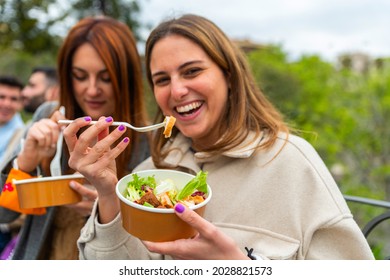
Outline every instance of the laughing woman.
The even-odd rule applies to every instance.
[[[109,134],[107,130],[112,120],[108,118],[101,118],[97,124],[89,128],[77,138],[73,136],[90,123],[84,119],[79,119],[65,130],[65,138],[70,151],[70,165],[88,178],[97,187],[98,199],[91,217],[82,231],[78,242],[81,259],[154,259],[374,259],[371,250],[325,164],[310,144],[290,131],[280,114],[257,87],[244,56],[215,24],[205,18],[194,15],[185,15],[179,18],[163,22],[152,31],[146,43],[146,73],[160,109],[157,121],[162,121],[167,114],[176,117],[176,125],[170,139],[156,133],[152,147],[152,157],[138,166],[136,170],[160,168],[169,168],[195,174],[202,170],[208,172],[208,181],[213,191],[213,196],[207,207],[204,219],[180,203],[175,206],[176,214],[199,232],[194,238],[158,243],[142,241],[128,234],[122,227],[118,199],[115,194],[116,175],[114,159],[127,149],[128,140],[118,128]],[[108,149],[116,140],[124,138],[114,149]],[[93,141],[100,135],[106,135],[97,144]]]

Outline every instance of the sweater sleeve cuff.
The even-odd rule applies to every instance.
[[[119,245],[124,243],[129,238],[129,234],[126,232],[122,226],[122,221],[120,213],[111,222],[104,224],[99,223],[98,217],[97,204],[98,204],[96,199],[91,215],[88,220],[84,228],[81,232],[80,241],[85,242],[93,241],[96,247],[116,247]]]

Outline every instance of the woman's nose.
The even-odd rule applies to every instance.
[[[88,80],[90,81],[89,82],[87,88],[87,93],[90,95],[96,95],[98,92],[98,84],[96,79],[92,78]]]
[[[189,91],[187,86],[185,82],[181,80],[177,79],[172,79],[171,82],[171,95],[174,99],[178,100],[182,99],[185,95],[187,95]]]

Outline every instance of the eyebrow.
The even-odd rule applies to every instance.
[[[198,63],[202,63],[204,61],[200,60],[192,60],[194,61],[190,61],[186,62],[178,67],[178,70],[180,70],[190,65]],[[152,78],[160,75],[164,75],[165,71],[159,71],[157,72],[152,74]]]

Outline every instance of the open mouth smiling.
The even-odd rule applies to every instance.
[[[192,114],[193,114],[198,111],[201,106],[202,106],[203,102],[199,101],[196,101],[189,104],[182,106],[178,106],[174,109],[181,115],[184,116],[188,116]]]

